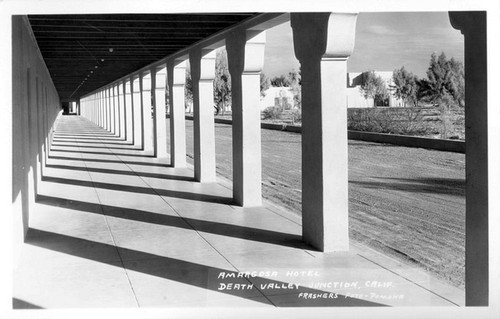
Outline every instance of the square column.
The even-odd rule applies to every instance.
[[[126,126],[126,116],[125,101],[124,88],[124,84],[121,80],[118,84],[118,99],[120,114],[120,137],[124,140],[126,140],[126,133],[127,135]]]
[[[103,91],[99,91],[99,105],[100,121],[99,121],[101,128],[104,128],[105,126],[105,115],[104,100]]]
[[[100,125],[98,124],[99,118],[99,97],[98,93],[95,94],[94,109],[94,122],[96,125]]]
[[[348,204],[348,155],[346,93],[346,62],[354,47],[355,31],[357,13],[291,13],[291,20],[295,53],[301,64],[302,86],[302,213],[303,240],[323,252],[349,251]]]
[[[103,91],[99,91],[99,125],[101,128],[105,128],[105,114],[104,99],[105,101],[103,94],[104,96]]]
[[[142,120],[143,112],[142,99],[141,94],[139,80],[140,82],[139,75],[134,75],[131,79],[131,91],[132,95],[133,115],[134,133],[133,131],[134,137],[134,145],[139,147],[139,148],[143,149],[142,126],[143,118]]]
[[[92,98],[92,103],[91,107],[92,113],[92,122],[95,124],[97,124],[96,118],[96,114],[97,98],[97,94],[94,94]]]
[[[115,111],[115,135],[119,137],[121,137],[121,113],[119,100],[119,86],[118,84],[114,84],[112,88],[113,92],[113,99]]]
[[[179,61],[169,61],[167,65],[168,79],[170,114],[170,143],[171,165],[174,167],[186,167],[186,144],[185,121],[185,93],[186,63],[183,61],[179,63]]]
[[[190,52],[190,65],[192,82],[193,100],[194,126],[194,176],[196,181],[203,182],[216,182],[215,140],[214,115],[213,81],[215,77],[215,51],[211,50],[203,50],[196,48]]]
[[[93,94],[90,103],[90,118],[91,122],[95,123],[94,121],[96,120],[94,119],[95,113],[95,97],[96,99],[95,94]]]
[[[233,131],[233,198],[236,204],[246,207],[262,205],[261,184],[261,124],[259,104],[260,100],[260,73],[263,67],[266,36],[265,31],[241,31],[226,39],[226,45],[229,69],[231,76]]]
[[[126,119],[125,123],[126,127],[126,141],[132,144],[134,143],[134,115],[133,108],[134,108],[132,99],[131,88],[131,80],[132,79],[128,78],[124,80],[125,108],[125,115]]]
[[[94,121],[93,119],[94,124],[98,125],[98,93],[96,93],[94,97],[93,114],[94,112]]]
[[[104,90],[105,101],[106,113],[106,127],[107,131],[111,132],[111,108],[109,96],[109,91],[107,87]]]
[[[110,112],[110,132],[113,134],[115,134],[115,109],[114,104],[113,91],[112,87],[108,87],[107,89],[108,95],[108,101]]]
[[[94,123],[97,125],[99,125],[99,94],[97,91],[95,95],[94,108]]]
[[[460,30],[464,37],[465,97],[466,183],[465,254],[465,299],[466,306],[488,306],[490,294],[489,289],[489,221],[489,178],[488,174],[489,158],[493,153],[488,151],[488,143],[495,145],[488,140],[488,119],[487,64],[487,19],[485,10],[475,12],[449,12],[450,22],[454,28]],[[489,136],[494,138],[494,133]]]
[[[147,71],[140,74],[140,86],[143,110],[142,122],[143,132],[143,147],[144,151],[150,153],[154,153],[153,119],[152,108],[151,83],[151,72]]]
[[[96,109],[96,124],[99,126],[101,126],[101,92],[97,92]]]
[[[105,89],[104,88],[102,92],[103,108],[103,117],[104,121],[103,126],[105,130],[109,131],[109,112],[108,105],[107,90]]]
[[[154,156],[158,158],[168,158],[167,147],[167,140],[166,117],[166,67],[164,66],[159,68],[152,70],[152,91],[154,114]]]

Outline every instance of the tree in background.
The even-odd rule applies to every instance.
[[[289,72],[288,76],[288,80],[290,84],[291,90],[293,94],[294,104],[294,108],[301,110],[301,71],[299,70],[298,72],[294,71]]]
[[[431,103],[437,104],[441,112],[440,116],[442,125],[441,138],[447,138],[453,131],[454,116],[451,110],[458,107],[463,107],[465,104],[464,96],[465,82],[463,64],[452,58],[449,61],[443,51],[438,58],[433,52],[427,72],[427,79],[420,80],[420,94]]]
[[[227,58],[227,54],[225,49],[221,49],[216,51],[216,64],[215,68],[214,91],[214,101],[216,110],[216,114],[219,114],[222,110],[222,114],[223,114],[227,104],[231,102],[231,79],[230,74],[228,69]]]
[[[462,63],[452,58],[449,61],[443,51],[438,58],[433,52],[427,72],[427,79],[422,81],[422,95],[426,96],[430,102],[439,104],[449,108],[453,108],[458,106],[463,107],[465,102],[464,97],[465,82],[464,73],[464,68]]]
[[[231,79],[227,62],[227,52],[223,49],[221,49],[216,52],[216,60],[214,84],[214,105],[216,114],[223,113],[226,108],[231,102]],[[192,80],[190,72],[190,68],[189,65],[186,69],[185,95],[186,101],[186,109],[190,103],[192,105],[193,98],[192,85]],[[260,79],[260,91],[261,97],[265,97],[265,91],[270,87],[270,80],[261,72]]]
[[[186,70],[185,90],[185,101],[186,99],[185,108],[190,110],[193,103],[193,102],[192,81],[189,64]]]
[[[289,87],[290,85],[290,84],[288,76],[284,75],[278,75],[280,76],[276,76],[271,79],[270,82],[273,87]]]
[[[412,73],[408,71],[403,66],[399,69],[393,71],[393,83],[392,87],[394,96],[404,101],[405,108],[408,102],[413,104],[417,108],[419,99],[418,91],[419,91],[418,77]]]
[[[365,98],[374,98],[374,106],[376,106],[376,101],[382,101],[386,100],[389,96],[384,80],[379,76],[376,75],[374,71],[362,72],[362,78],[363,80],[360,89],[361,92]]]
[[[261,98],[265,97],[266,93],[270,86],[270,81],[268,77],[266,77],[264,73],[260,73],[260,94]]]

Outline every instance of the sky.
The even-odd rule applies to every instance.
[[[380,71],[392,71],[403,66],[408,70],[420,77],[425,77],[431,54],[444,52],[448,58],[452,57],[463,62],[463,35],[451,26],[447,12],[413,12],[409,13],[397,12],[389,13],[360,13],[357,20],[354,52],[348,60],[347,67],[347,72],[362,72],[371,70]],[[295,57],[293,50],[292,37],[292,31],[289,22],[267,30],[265,59],[263,72],[269,77],[287,73],[292,70],[299,70],[299,63]]]

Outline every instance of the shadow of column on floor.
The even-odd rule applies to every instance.
[[[12,298],[12,308],[15,309],[45,309],[39,306],[25,301],[21,299],[16,298]]]
[[[97,152],[81,150],[73,150],[59,149],[51,147],[50,151],[53,152],[74,153],[82,154],[80,153],[88,154],[103,155],[118,156],[133,157],[137,157],[150,158],[154,157],[153,155],[143,154],[129,154],[125,153],[107,152]],[[137,151],[139,151],[138,148]]]
[[[114,140],[98,138],[94,139],[82,138],[57,137],[56,137],[52,141],[59,143],[73,143],[70,145],[77,146],[74,144],[80,144],[87,145],[85,144],[96,145],[100,145],[104,144],[109,145],[132,146],[134,144],[128,143],[119,143],[118,144],[119,140]]]
[[[110,138],[98,137],[92,138],[92,136],[96,136],[94,134],[90,134],[88,135],[80,135],[76,136],[68,135],[62,135],[64,136],[59,135],[54,137],[55,140],[76,142],[81,143],[87,142],[90,143],[102,142],[101,143],[105,142],[107,143],[108,141],[116,144],[123,145],[133,145],[130,143],[115,143],[118,142],[126,142],[126,140],[118,137],[114,138],[113,139],[111,135]]]
[[[243,226],[184,217],[160,214],[141,210],[115,206],[104,205],[61,198],[39,195],[36,203],[96,214],[102,214],[113,217],[142,222],[159,225],[186,229],[247,240],[272,244],[300,249],[315,250],[303,242],[302,237],[298,235],[274,231]]]
[[[88,166],[84,167],[61,165],[47,164],[46,167],[49,168],[69,170],[84,171],[109,174],[127,175],[132,176],[138,176],[165,179],[183,181],[188,181],[193,182],[195,181],[194,177],[185,176],[179,175],[175,175],[155,173],[144,172],[138,171],[134,171],[128,170],[130,171],[112,169],[108,169],[89,167]]]
[[[43,176],[41,181],[63,184],[94,188],[98,188],[119,191],[153,195],[154,194],[168,197],[184,199],[203,202],[215,203],[229,205],[233,204],[233,198],[204,194],[162,189],[154,188],[124,185],[91,181],[78,180],[47,176]]]
[[[123,147],[110,146],[106,146],[110,143],[96,143],[96,145],[76,145],[72,143],[56,141],[52,144],[51,151],[61,151],[61,149],[54,148],[57,147],[66,147],[89,149],[100,149],[121,150],[127,150],[140,152],[141,150],[142,149],[132,147],[130,147],[134,145],[128,145],[124,144]],[[101,146],[95,146],[97,145],[103,145]],[[67,149],[62,149],[65,150]]]
[[[128,270],[162,278],[200,288],[230,295],[280,307],[350,307],[373,306],[386,306],[382,304],[349,297],[343,295],[300,286],[296,287],[285,282],[254,276],[238,276],[239,272],[186,261],[174,258],[160,256],[134,250],[119,248],[121,252],[131,256],[130,261],[113,260],[107,252],[116,251],[117,247],[97,242],[31,228],[27,237],[26,243],[35,246],[82,258],[115,266],[121,262],[121,266]],[[246,285],[251,288],[240,290],[233,290],[221,289],[220,273],[232,274],[230,282],[234,284]],[[300,298],[301,293],[306,293],[332,297],[327,298],[309,299]],[[254,299],[265,296],[266,299]],[[285,290],[281,287],[292,287]],[[266,289],[261,285],[267,285]]]
[[[169,164],[158,163],[144,162],[138,162],[122,160],[99,159],[90,158],[72,157],[70,157],[52,155],[48,155],[49,159],[59,160],[80,161],[88,162],[109,163],[121,163],[133,165],[153,166],[156,167],[173,167]]]

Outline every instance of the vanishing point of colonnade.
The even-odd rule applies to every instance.
[[[168,158],[166,120],[167,102],[170,110],[170,156],[173,167],[184,167],[186,163],[185,111],[184,92],[186,61],[189,59],[193,88],[194,130],[194,180],[205,183],[215,182],[216,177],[213,108],[213,82],[215,75],[215,49],[225,45],[232,82],[233,138],[233,199],[236,204],[246,207],[261,205],[261,153],[259,104],[260,88],[260,73],[264,64],[265,30],[289,19],[293,30],[294,50],[301,65],[302,79],[303,126],[302,143],[302,200],[303,240],[321,251],[348,251],[348,191],[347,119],[344,94],[346,87],[346,63],[354,48],[357,13],[293,13],[265,19],[257,18],[217,35],[124,77],[82,98],[79,102],[80,114],[98,125],[158,158]],[[486,18],[484,12],[450,12],[450,22],[464,34],[466,83],[467,207],[466,226],[466,297],[468,305],[478,305],[488,301],[488,257],[487,158],[487,146],[486,55]]]

